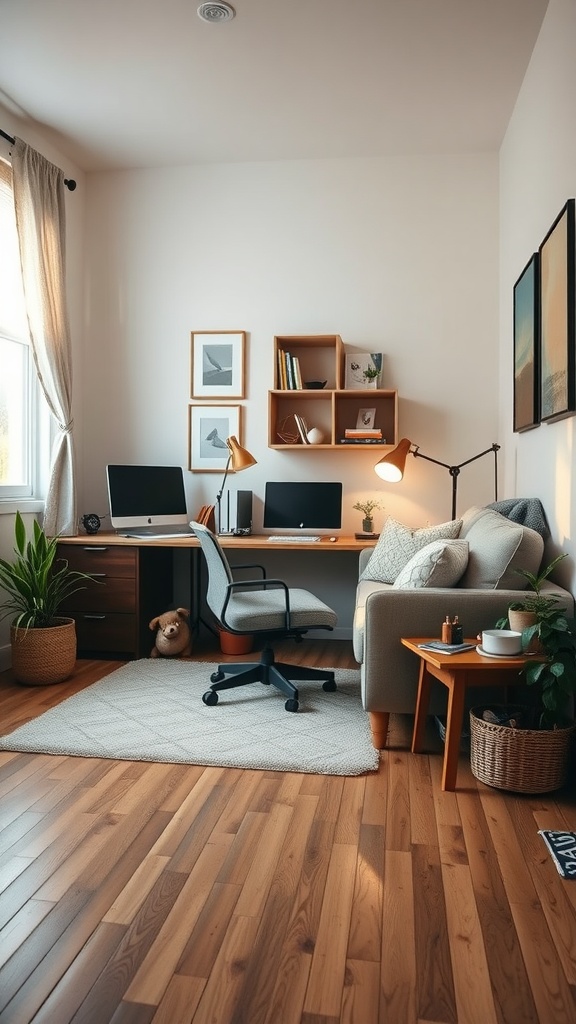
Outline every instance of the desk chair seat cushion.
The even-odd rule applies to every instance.
[[[233,631],[250,633],[261,631],[283,631],[286,627],[284,590],[280,589],[268,589],[251,592],[239,593],[231,598],[225,612],[226,626]],[[297,631],[318,628],[334,628],[337,622],[337,615],[333,610],[313,594],[305,590],[290,587],[289,591],[291,628]]]

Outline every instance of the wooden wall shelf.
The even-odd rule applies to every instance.
[[[362,390],[344,389],[345,349],[339,335],[318,335],[314,336],[275,336],[274,343],[275,388],[269,392],[269,447],[278,450],[319,451],[325,450],[351,451],[360,448],[389,449],[398,442],[398,399],[396,390],[367,388]],[[359,410],[366,407],[376,408],[375,426],[380,427],[383,435],[383,443],[366,445],[341,443],[346,428],[355,428]],[[286,442],[278,433],[295,414],[302,416],[308,427],[317,427],[326,439],[321,444],[305,444],[300,440],[294,443]],[[320,390],[313,390],[282,387],[284,380],[281,370],[283,356],[286,352],[297,359],[302,381],[327,381],[326,386]]]

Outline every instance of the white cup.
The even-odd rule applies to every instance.
[[[482,631],[482,648],[487,653],[505,656],[513,656],[522,653],[522,633],[516,631],[501,629],[494,629]]]

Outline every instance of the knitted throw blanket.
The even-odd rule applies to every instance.
[[[545,540],[550,536],[550,532],[543,507],[539,499],[527,499],[513,498],[494,502],[486,506],[497,511],[509,519],[534,530],[540,534]]]

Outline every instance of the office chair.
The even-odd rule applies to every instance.
[[[300,703],[298,690],[291,680],[323,680],[323,689],[328,692],[337,690],[333,672],[304,666],[276,662],[269,642],[274,638],[292,638],[299,642],[309,629],[323,629],[332,630],[337,621],[336,613],[307,590],[289,588],[282,580],[266,578],[264,566],[258,565],[234,566],[235,569],[259,569],[263,578],[234,581],[231,568],[215,535],[206,526],[192,521],[191,527],[201,546],[208,569],[207,604],[219,624],[229,632],[243,635],[250,634],[267,636],[259,663],[222,664],[210,677],[212,685],[202,698],[206,705],[218,704],[218,692],[258,681],[266,685],[272,684],[288,697],[284,705],[287,711],[296,712]]]

